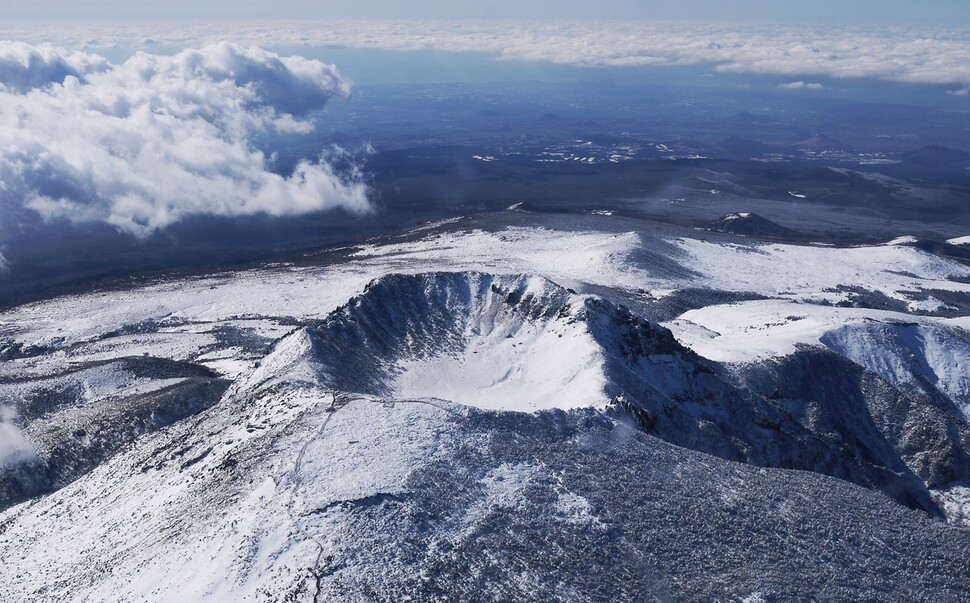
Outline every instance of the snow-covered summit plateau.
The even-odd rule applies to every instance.
[[[660,229],[611,215],[585,220],[515,212],[515,220],[487,215],[441,222],[397,235],[233,272],[169,277],[54,297],[0,312],[0,581],[7,601],[375,601],[966,600],[970,589],[970,321],[970,268],[908,245],[857,247],[769,244],[728,233]]]

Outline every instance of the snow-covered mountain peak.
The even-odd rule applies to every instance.
[[[678,354],[690,356],[665,328],[635,317],[622,307],[594,296],[578,294],[543,277],[528,275],[493,275],[477,272],[439,272],[419,274],[393,274],[374,280],[363,291],[316,326],[297,330],[281,341],[250,375],[233,386],[238,390],[251,390],[271,381],[312,383],[334,391],[359,393],[394,399],[438,398],[487,409],[531,411],[552,408],[605,407],[628,390],[631,374],[665,396],[684,389],[685,375],[695,370],[694,364],[673,357]],[[662,365],[653,366],[647,357],[664,358]]]
[[[584,298],[542,277],[521,275],[497,276],[475,272],[406,275],[392,274],[369,283],[364,292],[330,315],[320,326],[305,333],[312,343],[312,358],[306,366],[314,366],[323,384],[334,389],[397,398],[441,398],[484,408],[532,411],[544,408],[602,406],[607,403],[603,353],[586,327]],[[296,342],[286,345],[287,349],[305,345]]]

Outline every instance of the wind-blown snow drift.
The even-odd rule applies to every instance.
[[[302,161],[288,177],[270,171],[272,159],[254,145],[255,137],[266,132],[308,132],[312,125],[297,118],[324,106],[332,96],[348,96],[349,87],[333,66],[296,56],[284,57],[263,50],[221,42],[167,56],[139,53],[117,66],[98,56],[52,47],[5,42],[0,45],[0,216],[3,229],[32,218],[78,222],[106,222],[127,233],[142,237],[191,215],[237,216],[259,214],[282,216],[338,208],[362,214],[370,209],[364,184],[354,177],[340,178],[324,160]]]

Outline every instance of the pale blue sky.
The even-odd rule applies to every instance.
[[[23,18],[220,18],[373,18],[377,19],[426,18],[462,19],[467,18],[592,19],[680,19],[799,22],[803,21],[923,23],[935,23],[963,26],[970,25],[970,0],[611,0],[278,0],[274,2],[262,0],[34,0],[30,2],[0,0],[0,19]]]

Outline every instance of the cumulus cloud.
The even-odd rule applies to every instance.
[[[575,65],[620,66],[710,64],[722,71],[796,76],[821,75],[839,78],[860,77],[915,83],[970,85],[970,29],[946,29],[912,26],[834,27],[688,23],[645,21],[610,22],[450,21],[378,22],[263,21],[139,23],[135,22],[65,23],[21,23],[9,21],[0,26],[0,36],[32,40],[58,40],[73,47],[143,47],[146,41],[176,47],[193,46],[223,38],[263,46],[342,47],[393,50],[429,50],[489,53],[503,59],[536,61]]]
[[[821,90],[825,88],[821,83],[812,83],[799,80],[794,82],[780,84],[779,88],[787,90]]]
[[[105,222],[126,233],[142,237],[191,215],[238,216],[260,214],[283,216],[337,208],[359,213],[370,211],[364,184],[354,177],[340,176],[322,159],[300,162],[291,175],[273,173],[272,158],[256,147],[254,139],[269,132],[306,132],[312,127],[300,118],[324,105],[334,96],[347,96],[350,89],[333,66],[296,56],[285,57],[256,48],[220,42],[166,56],[139,53],[117,66],[94,54],[20,43],[0,43],[0,206],[7,216],[33,212],[48,221]]]
[[[35,459],[37,455],[35,450],[25,438],[16,423],[16,412],[11,407],[0,406],[0,468],[9,467]]]
[[[55,47],[49,44],[34,46],[21,42],[2,42],[0,46],[0,83],[5,91],[23,92],[50,84],[62,82],[67,76],[83,77],[87,74],[107,70],[109,66],[108,61],[102,57],[84,52],[69,52]]]
[[[970,89],[966,88],[962,88],[964,89],[948,90],[945,92],[951,96],[964,97],[970,96]]]

